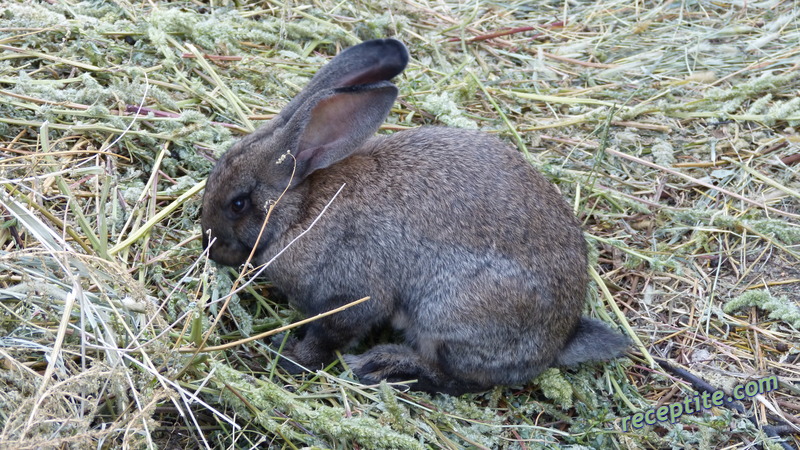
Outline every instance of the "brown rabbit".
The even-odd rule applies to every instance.
[[[388,324],[404,332],[405,344],[379,345],[360,355],[345,355],[345,361],[362,382],[413,380],[412,389],[453,394],[485,390],[497,384],[522,384],[549,367],[620,356],[629,342],[598,320],[582,317],[588,282],[585,240],[578,222],[556,189],[513,149],[500,140],[480,132],[429,126],[386,136],[374,136],[388,114],[399,91],[389,80],[404,70],[409,54],[399,40],[372,40],[345,50],[319,71],[306,88],[269,123],[232,147],[219,161],[208,179],[203,205],[204,246],[215,237],[209,256],[226,266],[243,264],[256,243],[269,204],[278,201],[255,251],[254,264],[265,263],[308,227],[343,184],[343,190],[314,226],[263,272],[294,306],[309,317],[369,295],[371,300],[307,325],[301,339],[292,340],[283,355],[304,367],[317,369],[335,358],[335,350],[348,348],[376,327]]]

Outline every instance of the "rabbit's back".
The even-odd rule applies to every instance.
[[[338,232],[346,240],[359,236],[371,240],[399,258],[418,254],[428,261],[439,259],[450,249],[456,253],[473,254],[476,260],[496,261],[497,269],[529,271],[534,268],[541,273],[562,274],[566,279],[550,281],[579,281],[585,278],[585,244],[582,231],[567,203],[556,189],[523,158],[522,154],[496,138],[477,131],[432,127],[424,127],[370,140],[359,152],[340,164],[310,177],[309,188],[314,193],[312,203],[307,204],[307,218],[297,228],[303,229],[315,218],[336,190],[344,184],[345,188],[329,210],[330,217],[321,220],[326,226],[326,232]],[[435,253],[426,255],[425,248]],[[411,267],[425,267],[414,263]]]

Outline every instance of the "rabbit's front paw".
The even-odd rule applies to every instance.
[[[324,365],[334,360],[335,356],[333,350],[323,344],[331,339],[320,338],[312,333],[306,333],[302,340],[292,336],[286,338],[283,349],[280,353],[279,365],[291,374],[298,374],[304,372],[314,371],[322,369]],[[282,340],[272,342],[275,347],[279,347]]]
[[[271,339],[271,346],[275,349],[281,349],[277,364],[291,375],[296,375],[307,371],[299,363],[295,354],[294,349],[298,346],[299,340],[293,336],[286,336],[286,333],[282,333],[275,336]]]

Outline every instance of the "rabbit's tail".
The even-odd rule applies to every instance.
[[[620,356],[630,344],[625,336],[613,330],[602,321],[586,317],[581,317],[575,332],[557,358],[555,365],[570,366],[589,361],[601,361],[610,359]]]

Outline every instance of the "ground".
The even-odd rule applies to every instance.
[[[797,448],[800,437],[800,333],[800,176],[799,30],[794,1],[630,2],[617,1],[467,2],[400,0],[377,2],[192,2],[0,1],[0,178],[0,448],[94,447],[179,448],[211,447],[444,448],[747,448]],[[401,93],[381,133],[430,124],[481,129],[510,141],[558,187],[582,221],[592,253],[592,294],[586,313],[607,321],[636,341],[630,355],[612,362],[548,372],[530,383],[457,398],[360,385],[340,363],[307,377],[292,377],[274,366],[272,338],[246,339],[301,320],[262,280],[213,266],[202,253],[199,212],[203,183],[216,158],[236,140],[276,114],[322,65],[344,47],[386,35],[403,40],[412,55],[408,70],[396,80]],[[706,387],[727,390],[775,375],[779,388],[743,399],[737,407],[717,406],[634,429],[636,413],[685,401]],[[663,359],[684,372],[661,368],[655,360]],[[215,348],[194,352],[204,339]]]

